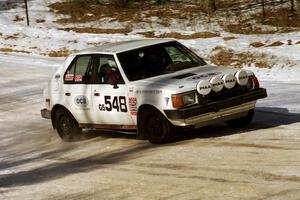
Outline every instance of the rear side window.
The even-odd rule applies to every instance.
[[[90,55],[83,55],[85,56],[80,56],[76,57],[68,68],[64,76],[64,82],[67,83],[88,83],[91,81],[92,73],[91,66],[92,60],[92,56]]]

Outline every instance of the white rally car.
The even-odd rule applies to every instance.
[[[41,110],[42,117],[50,119],[54,128],[62,139],[66,141],[71,141],[82,134],[82,128],[89,129],[137,130],[137,138],[146,138],[153,143],[164,143],[170,141],[177,127],[196,128],[220,121],[234,127],[240,127],[249,124],[253,118],[256,101],[267,96],[266,90],[260,87],[257,79],[251,71],[228,68],[222,68],[206,64],[202,59],[190,50],[175,40],[163,39],[145,39],[108,44],[98,47],[89,49],[70,55],[54,75],[44,91],[45,108]]]

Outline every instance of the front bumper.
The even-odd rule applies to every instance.
[[[164,111],[166,115],[171,121],[174,120],[179,120],[191,118],[208,113],[215,113],[225,109],[228,109],[232,107],[238,107],[239,105],[243,105],[251,102],[255,102],[258,98],[259,99],[267,97],[267,93],[265,88],[261,88],[260,89],[254,90],[238,96],[233,97],[223,100],[202,105],[198,105],[186,108],[184,108],[176,110],[164,110]]]
[[[45,108],[46,109],[42,109],[41,112],[41,114],[42,118],[49,119],[51,119],[51,111],[50,111]]]

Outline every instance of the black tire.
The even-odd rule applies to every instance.
[[[254,117],[254,109],[250,109],[252,110],[249,110],[247,115],[244,117],[231,120],[227,121],[226,122],[227,125],[233,128],[239,128],[244,127],[250,124],[252,121]]]
[[[173,137],[173,126],[160,112],[155,110],[156,109],[148,109],[141,111],[144,113],[141,113],[139,122],[138,126],[139,132],[146,137],[149,141],[150,142],[154,144],[161,144],[165,143],[170,142]]]
[[[61,138],[63,141],[68,142],[75,141],[79,139],[82,135],[82,130],[83,129],[79,128],[77,121],[74,118],[66,109],[60,108],[56,111],[55,116],[55,121],[56,127],[58,134]]]

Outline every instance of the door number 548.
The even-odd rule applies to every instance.
[[[114,109],[118,111],[116,112],[127,112],[127,109],[126,100],[125,96],[114,96],[113,98],[110,96],[104,96],[104,104],[100,104],[99,107],[99,108],[101,111],[105,111],[105,110],[110,112],[111,111]]]

